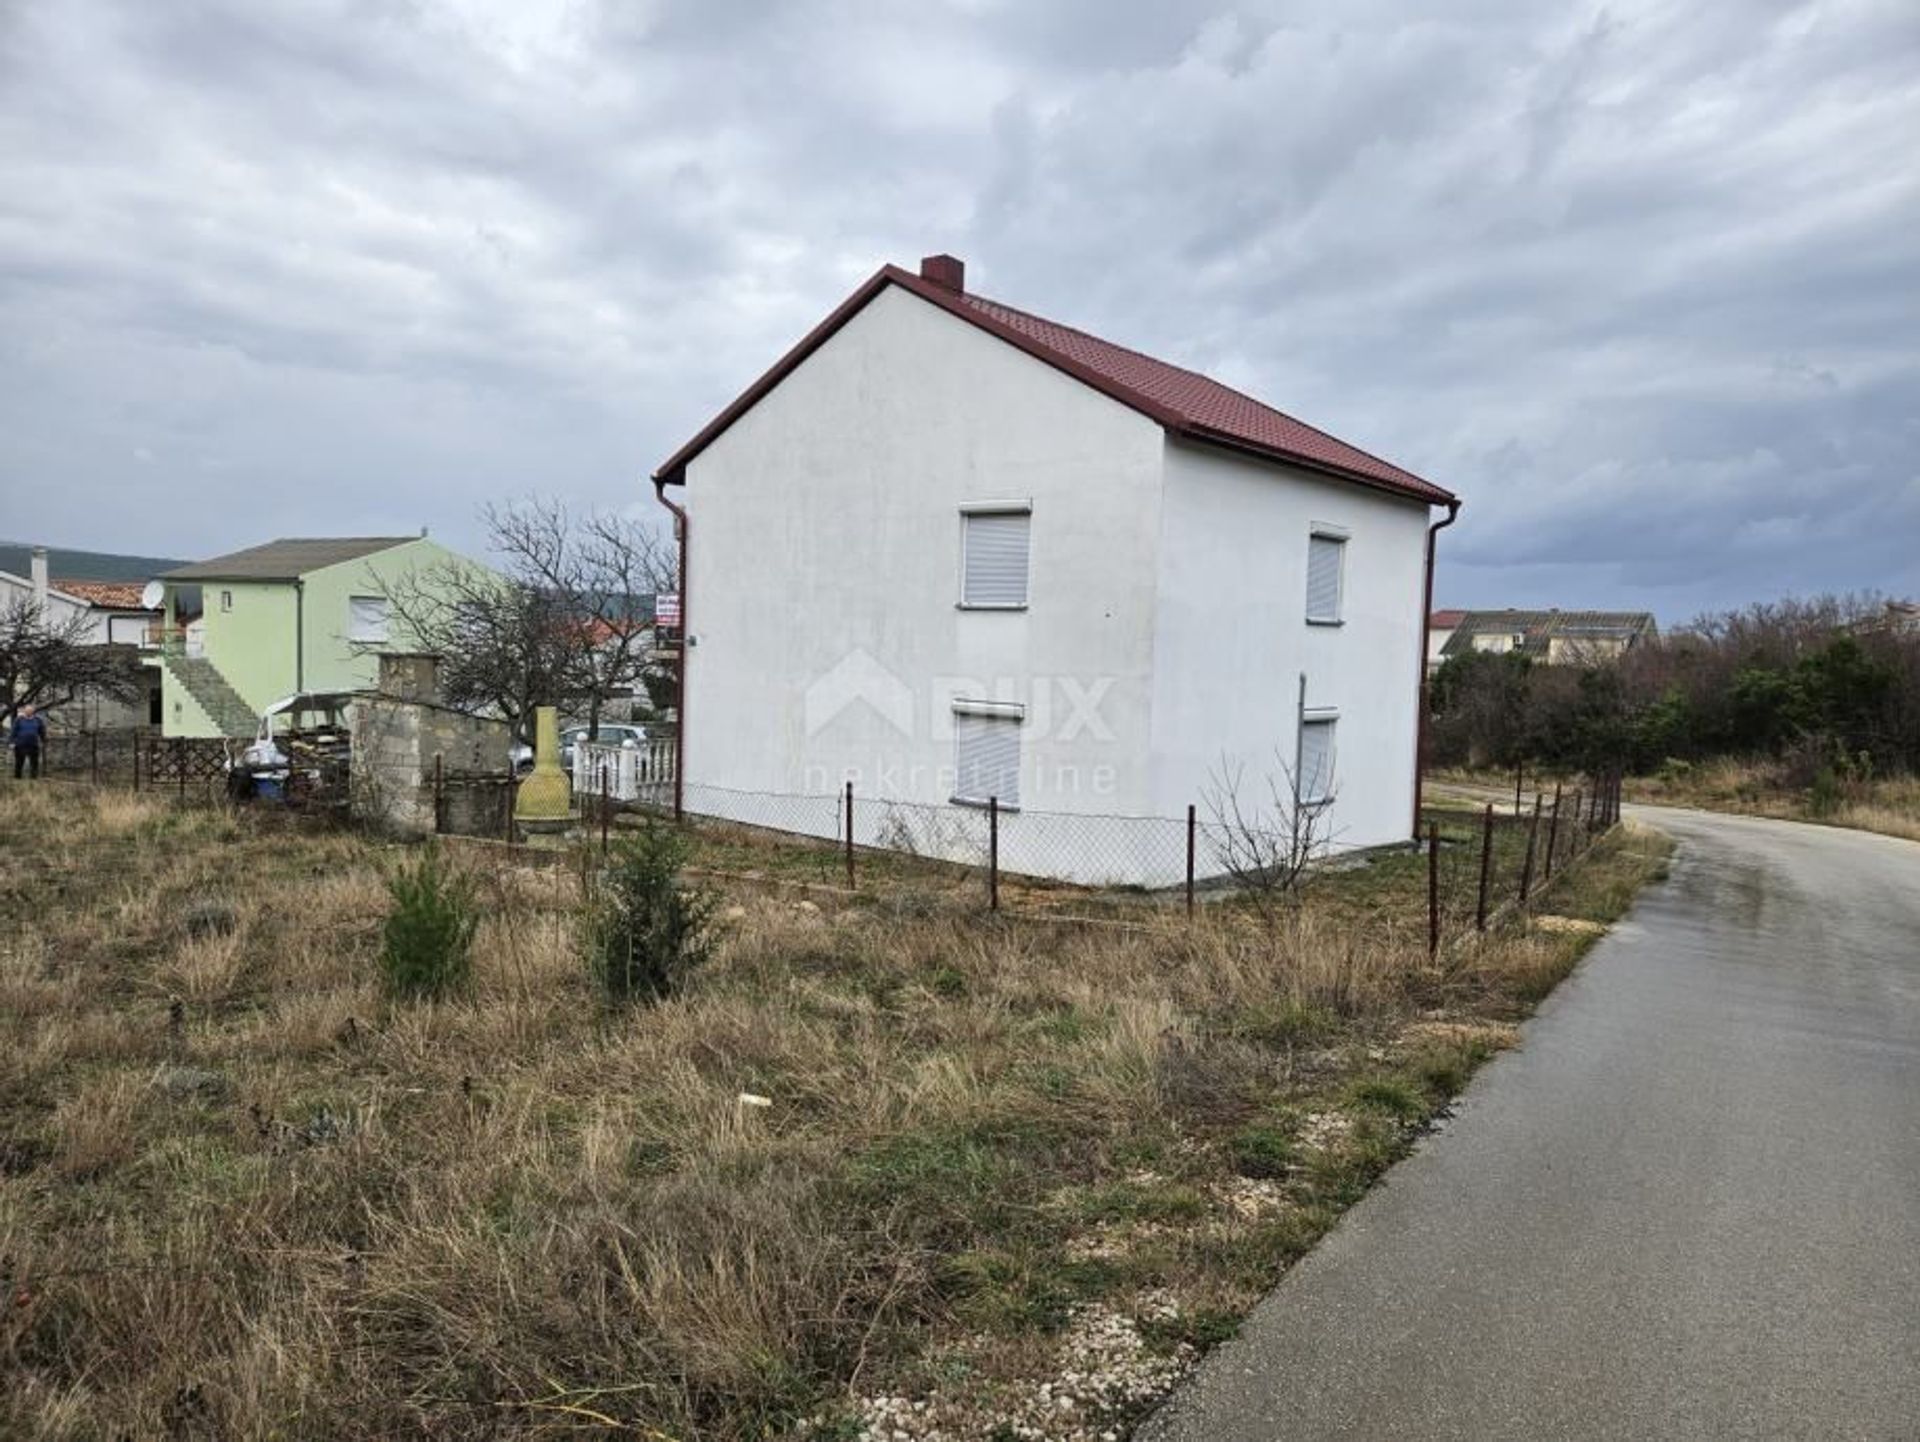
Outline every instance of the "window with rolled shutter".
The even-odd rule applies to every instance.
[[[1019,806],[1020,760],[1020,718],[958,710],[954,714],[956,769],[954,800],[984,804],[995,797],[1002,808]]]
[[[1331,799],[1334,767],[1335,718],[1305,719],[1301,726],[1299,775],[1296,780],[1301,803],[1316,804]]]
[[[1306,617],[1309,622],[1336,622],[1341,620],[1343,567],[1345,538],[1317,532],[1311,535],[1309,552]]]
[[[1028,591],[1030,513],[1023,511],[979,511],[963,513],[963,606],[1015,608],[1027,605]]]

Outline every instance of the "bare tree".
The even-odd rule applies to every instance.
[[[615,692],[650,683],[652,618],[655,593],[673,588],[676,566],[672,545],[654,532],[624,517],[592,512],[576,518],[556,502],[532,502],[483,511],[499,571],[451,560],[391,579],[382,590],[399,625],[421,649],[440,655],[442,687],[450,703],[498,710],[523,738],[529,735],[531,710],[542,703],[586,710],[589,725],[597,726],[603,701]]]
[[[1244,764],[1223,758],[1202,794],[1211,819],[1206,836],[1226,876],[1268,916],[1295,897],[1311,863],[1327,851],[1333,836],[1327,825],[1328,808],[1324,802],[1304,798],[1296,770],[1276,753],[1274,770],[1264,777],[1265,800],[1249,793]]]
[[[94,619],[81,610],[58,620],[36,598],[17,596],[0,615],[0,724],[10,723],[19,708],[28,705],[50,712],[89,692],[125,701],[137,699],[144,690],[138,661],[123,647],[96,644],[92,638]]]
[[[581,633],[570,652],[577,671],[575,694],[586,702],[588,724],[596,727],[604,698],[642,683],[649,662],[655,595],[676,585],[677,557],[673,546],[656,531],[618,514],[594,511],[576,517],[557,501],[536,501],[510,507],[488,507],[484,513],[495,550],[507,559],[514,578],[555,601],[567,625]]]
[[[420,649],[440,657],[440,687],[450,705],[498,712],[523,739],[529,735],[531,708],[542,703],[570,703],[578,669],[571,656],[579,640],[555,599],[488,569],[459,561],[448,561],[388,578],[381,587],[401,632]]]

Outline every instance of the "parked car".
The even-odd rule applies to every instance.
[[[635,748],[649,740],[646,728],[636,724],[604,723],[599,726],[595,739],[597,744]],[[570,773],[573,768],[576,744],[591,735],[591,728],[585,725],[574,725],[563,728],[559,734],[561,767]],[[513,748],[512,757],[516,772],[522,774],[533,769],[533,749],[520,743]]]

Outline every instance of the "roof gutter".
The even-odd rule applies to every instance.
[[[689,577],[689,517],[685,508],[668,499],[664,490],[671,480],[664,474],[653,477],[658,502],[673,514],[678,556],[678,577],[681,635],[676,676],[675,700],[676,718],[674,744],[674,816],[677,821],[684,817],[684,764],[686,729],[686,678],[691,642],[688,605]]]
[[[1456,497],[1446,503],[1448,508],[1445,518],[1429,526],[1426,538],[1423,601],[1420,632],[1421,639],[1417,661],[1419,667],[1418,712],[1415,746],[1415,765],[1411,825],[1411,834],[1414,841],[1419,841],[1430,708],[1430,689],[1427,655],[1430,645],[1437,532],[1455,523],[1462,504]]]

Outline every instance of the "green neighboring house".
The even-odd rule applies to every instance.
[[[162,668],[162,731],[168,737],[252,736],[263,708],[293,693],[361,690],[374,685],[378,651],[408,649],[385,599],[382,584],[412,573],[424,578],[446,563],[475,564],[423,537],[282,539],[163,573],[164,619],[155,663]],[[182,605],[197,592],[200,616],[189,616]]]

